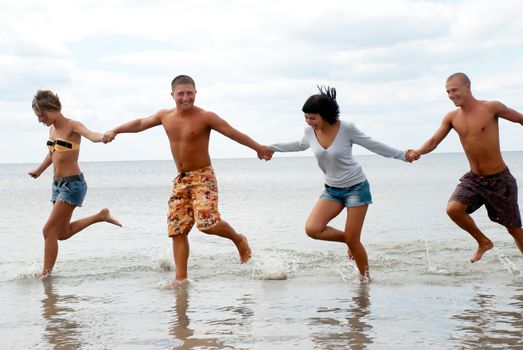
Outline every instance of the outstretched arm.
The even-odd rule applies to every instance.
[[[452,116],[450,113],[445,116],[440,126],[431,138],[430,138],[418,149],[414,151],[420,155],[429,153],[435,149],[439,144],[448,134],[452,128],[451,118]]]
[[[361,146],[375,153],[385,157],[397,159],[410,162],[413,161],[409,159],[410,151],[403,151],[387,145],[381,142],[375,140],[368,136],[355,126],[354,123],[349,123],[348,128],[344,130],[352,142]]]
[[[505,119],[512,122],[518,123],[522,125],[523,125],[523,114],[520,113],[515,110],[510,108],[506,106],[502,103],[501,102],[493,101],[491,103],[494,110],[494,114],[498,117]]]
[[[44,159],[40,165],[36,168],[27,174],[34,178],[38,178],[52,163],[52,161],[50,153],[47,153],[46,157]]]
[[[117,134],[122,133],[135,133],[143,131],[161,124],[161,119],[162,111],[160,111],[155,114],[148,117],[136,119],[128,122],[116,127],[113,129],[106,132],[103,136],[103,142],[106,143],[111,142],[115,138]]]
[[[259,144],[250,137],[234,128],[228,123],[217,115],[211,112],[210,117],[210,124],[211,128],[222,134],[227,137],[235,141],[256,151],[259,159],[263,159],[267,160],[271,159],[272,155],[272,150],[270,147],[261,145]]]
[[[103,134],[99,132],[95,132],[90,130],[84,125],[80,122],[76,121],[73,127],[73,132],[75,132],[95,143],[100,142],[102,142],[103,138]]]

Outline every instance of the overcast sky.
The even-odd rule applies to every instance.
[[[209,0],[179,1],[175,0],[37,1],[0,1],[0,138],[3,142],[0,163],[39,162],[46,156],[47,127],[38,123],[31,109],[31,101],[37,89],[50,89],[58,93],[66,116],[83,122],[88,128],[102,132],[131,119],[150,115],[158,110],[175,106],[170,94],[170,81],[178,74],[188,74],[196,80],[197,88],[196,105],[215,112],[236,128],[265,144],[300,139],[305,125],[301,108],[307,97],[316,92],[316,84],[336,86],[343,121],[348,119],[373,138],[399,148],[417,147],[435,131],[445,113],[454,108],[444,89],[445,78],[451,73],[462,71],[470,75],[474,96],[479,99],[499,100],[523,112],[523,2],[519,0],[485,1],[409,1],[405,0],[361,1]],[[158,127],[139,134],[122,134],[109,146],[82,141],[81,161],[171,159],[166,137],[162,128]],[[253,151],[216,133],[211,138],[212,158],[256,157]],[[500,121],[502,150],[523,150],[523,131],[521,125]],[[456,136],[453,132],[437,147],[439,152],[462,151]],[[359,146],[354,153],[366,153]]]

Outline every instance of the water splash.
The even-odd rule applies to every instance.
[[[290,260],[283,254],[278,256],[264,255],[258,256],[254,264],[252,273],[251,277],[254,279],[273,280],[286,280],[290,274],[296,271],[296,261]]]
[[[519,280],[523,279],[523,274],[520,268],[513,262],[500,250],[496,250],[496,257],[505,269],[508,272],[518,280]]]
[[[432,262],[429,250],[428,240],[424,240],[425,247],[427,259],[427,263],[428,265],[427,270],[429,273],[442,274],[446,274],[450,273],[446,270],[444,269],[438,269]]]

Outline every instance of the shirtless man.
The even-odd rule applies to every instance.
[[[485,204],[490,220],[505,226],[514,239],[519,249],[523,254],[523,232],[517,198],[518,191],[516,181],[503,161],[500,149],[499,136],[498,118],[502,118],[512,122],[523,124],[523,115],[499,102],[495,101],[481,101],[474,98],[471,93],[471,83],[468,77],[462,73],[456,73],[449,76],[446,82],[446,89],[448,96],[458,108],[450,112],[445,116],[439,129],[417,150],[418,154],[425,154],[431,152],[447,136],[452,128],[457,132],[470,165],[470,171],[463,176],[448,202],[447,213],[452,220],[461,228],[468,232],[478,242],[478,249],[471,259],[472,263],[480,260],[483,254],[494,246],[491,240],[486,237],[476,225],[470,214]]]
[[[215,130],[231,139],[256,151],[260,159],[270,159],[272,152],[269,147],[258,144],[248,136],[235,129],[213,112],[206,111],[194,105],[196,90],[194,80],[187,75],[180,75],[173,79],[171,86],[171,93],[177,108],[161,110],[151,116],[134,120],[119,126],[105,133],[103,142],[111,142],[118,133],[136,133],[162,124],[169,140],[172,155],[179,173],[173,183],[173,189],[168,204],[168,235],[172,238],[174,260],[176,268],[176,281],[187,280],[187,267],[189,252],[188,234],[195,222],[200,231],[229,239],[235,244],[240,256],[241,263],[247,262],[251,256],[251,251],[245,236],[236,232],[226,221],[222,220],[218,211],[218,191],[209,153],[209,141],[211,130]]]

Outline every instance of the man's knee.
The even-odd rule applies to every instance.
[[[452,219],[458,218],[466,214],[466,210],[467,206],[465,204],[458,202],[452,201],[448,203],[446,210],[447,215]]]
[[[204,221],[198,221],[196,224],[197,229],[202,232],[208,234],[214,234],[216,229],[217,229],[222,226],[217,226],[223,221],[220,219],[214,219],[216,220]]]

